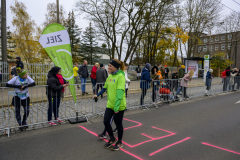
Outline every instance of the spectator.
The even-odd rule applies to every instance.
[[[22,62],[20,57],[16,57],[16,68],[24,69],[24,66]]]
[[[80,74],[81,83],[82,95],[88,94],[86,91],[86,82],[89,75],[87,65],[88,64],[87,60],[84,60],[83,63],[84,64],[80,66],[78,72],[79,76]]]
[[[144,97],[146,96],[147,90],[148,89],[150,88],[150,82],[152,82],[152,79],[150,77],[150,70],[151,66],[148,62],[145,66],[145,68],[143,68],[141,78],[140,87],[142,90],[141,98],[140,103],[140,105],[143,107],[147,107],[144,104]]]
[[[97,91],[96,89],[98,95],[98,91],[100,87],[102,91],[104,84],[105,83],[108,76],[107,72],[106,71],[103,67],[103,64],[100,64],[100,68],[99,68],[96,73],[96,77]],[[103,98],[103,94],[101,94],[102,99]]]
[[[48,124],[51,125],[55,125],[57,124],[52,121],[52,111],[54,114],[55,120],[60,123],[64,122],[59,118],[59,110],[60,102],[62,94],[64,94],[65,88],[70,84],[62,78],[61,72],[61,68],[55,66],[50,70],[48,74],[47,85],[48,85],[47,90],[47,95],[49,103],[48,114]]]
[[[165,79],[168,79],[169,69],[168,70],[167,65],[165,65],[164,74],[165,72]]]
[[[2,74],[0,70],[0,82],[2,82]]]
[[[213,77],[212,75],[213,71],[211,68],[207,73],[206,78],[206,83],[207,89],[206,87],[205,95],[209,95],[209,93],[208,93],[211,89],[211,84]]]
[[[237,91],[239,89],[240,85],[240,72],[238,68],[237,70],[236,70],[238,74],[236,75],[237,85]]]
[[[7,82],[6,87],[16,88],[15,89],[15,95],[12,100],[12,105],[15,106],[15,113],[17,121],[20,127],[20,131],[23,131],[23,129],[27,129],[28,127],[26,122],[29,115],[30,98],[29,97],[28,87],[32,87],[36,85],[35,84],[34,80],[27,75],[27,71],[22,69],[17,68],[19,69],[17,69],[18,76],[17,76],[13,78],[9,81]],[[21,106],[23,106],[24,110],[23,120],[21,122],[21,113],[20,115]]]
[[[233,69],[230,73],[230,77],[229,86],[229,90],[235,91],[234,88],[235,82],[235,78],[238,73],[234,71],[236,71],[236,69]]]
[[[91,72],[91,76],[90,74],[92,84],[93,94],[95,94],[95,90],[96,80],[96,73],[99,67],[99,63],[95,63],[95,66],[93,66]]]
[[[235,90],[235,87],[236,83],[238,86],[238,74],[239,70],[236,68],[234,68],[234,74],[236,74],[236,77],[235,75],[234,80],[233,91],[236,91],[237,88],[238,90],[237,86]]]
[[[127,72],[129,64],[127,63],[125,63],[125,72],[124,70],[126,83],[125,86],[125,94],[127,99],[127,94],[130,83],[131,82],[129,78],[128,80],[128,72]]]
[[[203,80],[204,78],[204,69],[201,70],[202,75],[201,76]]]
[[[173,90],[174,88],[176,92],[178,88],[178,72],[177,74],[176,70],[174,70],[172,76],[172,78]]]
[[[152,69],[152,78],[153,82],[151,83],[152,87],[152,99],[153,105],[156,105],[156,96],[159,89],[160,81],[159,81],[161,77],[161,72],[156,70],[158,70],[158,67],[156,66],[155,65]],[[158,108],[157,105],[156,107]]]
[[[221,76],[223,79],[223,91],[227,91],[227,87],[229,84],[230,78],[230,66],[228,66],[228,68],[222,72]],[[230,86],[229,85],[229,90],[230,90]]]
[[[104,64],[103,67],[102,67],[106,73],[106,74],[108,78],[108,71],[106,70]]]
[[[75,67],[73,68],[74,80],[75,84],[80,84],[79,83],[78,78],[78,71],[77,73],[78,69],[78,63],[76,62],[74,63]],[[80,88],[79,85],[77,85],[78,90]]]
[[[185,73],[185,66],[183,65],[181,65],[181,68],[179,70],[178,78],[183,78]]]
[[[164,70],[162,67],[160,69],[162,77],[164,78],[165,77]]]
[[[137,73],[137,80],[141,78],[141,73],[142,71],[139,64],[138,66],[135,70]]]
[[[11,73],[13,79],[16,75],[17,76],[16,66],[17,65],[13,66]]]
[[[156,77],[156,75],[158,71],[158,67],[156,66],[154,66],[151,71],[151,78],[154,79],[152,78]]]
[[[178,78],[181,79],[184,77],[185,73],[185,66],[183,65],[181,65],[181,68],[179,70]],[[180,81],[178,84],[179,87],[178,87],[176,95],[178,95],[182,90],[182,86],[180,85]]]
[[[187,92],[188,82],[192,80],[191,79],[194,74],[194,70],[191,70],[190,72],[185,75],[181,81],[181,85],[183,88],[183,92],[184,98],[190,98],[187,96]]]

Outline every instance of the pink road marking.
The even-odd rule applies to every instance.
[[[212,147],[222,150],[236,154],[240,155],[240,153],[238,152],[237,152],[223,148],[213,145],[210,144],[205,142],[202,142],[203,145],[211,146]]]
[[[143,160],[143,159],[127,151],[122,148],[119,149],[126,153],[139,160]]]
[[[168,148],[183,142],[190,139],[192,137],[188,137],[182,140],[169,145],[162,148],[148,155],[151,156],[152,156],[159,152],[160,152]]]
[[[171,134],[163,136],[155,138],[154,138],[143,133],[140,133],[143,135],[151,139],[149,140],[147,140],[134,145],[130,145],[130,144],[123,141],[121,142],[124,144],[128,146],[129,147],[134,148],[132,147],[137,147],[138,146],[152,141],[157,140],[171,136],[175,135],[177,133],[173,133],[173,132],[162,129],[152,126],[152,128],[166,132]]]
[[[152,126],[152,128],[156,129],[167,132],[173,134],[173,132],[166,130],[162,129]]]
[[[151,139],[155,139],[154,138],[143,133],[140,134]]]
[[[119,149],[126,153],[135,158],[139,160],[143,160],[143,159],[134,154],[127,151],[122,148]],[[96,136],[97,137],[99,136],[95,133],[89,130],[82,126],[79,126],[79,127],[92,134]],[[109,142],[105,139],[102,139],[107,142]]]
[[[124,118],[123,117],[124,120],[129,121],[135,123],[139,124],[138,125],[125,128],[123,129],[125,130],[133,128],[138,127],[142,125],[140,122],[135,121]]]

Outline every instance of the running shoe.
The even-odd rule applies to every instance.
[[[24,128],[25,129],[29,128],[28,127],[26,122],[22,122],[22,124]]]
[[[56,126],[56,123],[52,122],[48,122],[48,124],[52,126]]]
[[[106,139],[107,137],[107,135],[103,133],[101,134],[99,134],[98,137],[102,139]]]
[[[114,151],[116,151],[120,149],[121,148],[123,148],[123,144],[119,142],[118,142],[114,145],[112,145],[111,149]]]
[[[114,141],[110,141],[110,139],[104,146],[105,148],[109,148],[118,141],[117,140],[116,137]]]
[[[62,123],[64,122],[60,119],[58,118],[56,119],[58,123]]]
[[[24,127],[20,125],[18,126],[20,126],[19,129],[21,131],[23,131]]]

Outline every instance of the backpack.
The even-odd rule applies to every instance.
[[[226,70],[224,70],[221,74],[222,79],[223,78],[226,77]]]

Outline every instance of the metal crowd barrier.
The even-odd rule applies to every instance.
[[[131,110],[139,108],[147,109],[150,107],[156,107],[160,103],[171,103],[175,101],[181,101],[185,99],[190,99],[195,97],[208,96],[214,95],[225,92],[229,92],[236,89],[237,91],[240,87],[240,77],[225,77],[222,82],[214,83],[214,78],[207,94],[206,91],[206,87],[203,83],[199,84],[198,83],[188,82],[187,93],[188,98],[185,98],[183,92],[178,90],[180,89],[181,79],[156,80],[151,82],[143,81],[134,81],[129,84],[126,101],[127,101],[127,109]],[[100,95],[97,101],[93,100],[93,91],[92,84],[86,83],[87,84],[75,84],[76,94],[76,103],[75,103],[71,94],[69,88],[65,88],[65,92],[61,99],[59,110],[59,118],[65,123],[67,123],[68,119],[76,117],[76,113],[80,116],[92,117],[101,116],[104,114],[107,103],[107,93],[103,93],[103,99]],[[27,130],[37,129],[49,126],[48,123],[48,115],[49,101],[46,93],[49,86],[43,85],[29,88],[28,87],[30,100],[29,109],[29,115],[26,121],[27,124],[21,124]],[[1,100],[0,117],[0,134],[14,132],[19,132],[19,125],[16,119],[16,107],[12,105],[12,101],[17,101],[13,98],[15,94],[14,88],[0,87]],[[100,91],[104,84],[95,84],[96,95]],[[20,113],[22,121],[24,111],[24,107],[21,106]],[[87,94],[82,94],[82,86],[85,85]],[[141,97],[145,94],[143,102],[141,106]],[[54,119],[54,113],[51,114],[53,121]],[[140,88],[140,83],[142,84],[142,88]],[[81,86],[79,90],[77,85]],[[25,110],[29,108],[25,106]],[[233,85],[229,85],[233,83]]]

